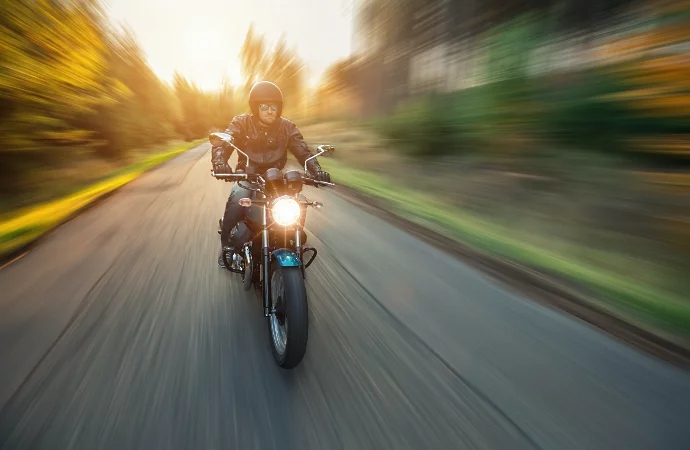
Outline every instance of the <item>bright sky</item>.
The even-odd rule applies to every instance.
[[[285,33],[289,46],[293,46],[307,66],[310,82],[314,83],[331,63],[348,55],[351,47],[351,0],[105,0],[110,16],[114,21],[126,24],[133,30],[153,69],[163,80],[170,81],[175,70],[194,82],[203,89],[212,90],[219,88],[222,77],[227,74],[233,84],[241,82],[238,58],[239,51],[250,24],[254,23],[256,31],[264,35],[271,46]]]

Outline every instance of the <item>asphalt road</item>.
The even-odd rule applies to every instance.
[[[307,187],[306,196],[326,203],[321,211],[311,210],[307,222],[310,242],[321,251],[307,275],[311,326],[307,354],[300,367],[288,373],[274,366],[258,298],[241,290],[239,277],[216,267],[217,222],[231,185],[210,178],[207,144],[161,166],[56,231],[24,257],[0,271],[0,446],[1,450],[40,449],[512,449],[690,449],[690,374],[628,347],[584,323],[509,292],[475,270],[360,209],[334,193]]]

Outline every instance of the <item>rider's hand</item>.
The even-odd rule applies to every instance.
[[[232,170],[228,164],[224,162],[216,162],[218,163],[214,163],[214,172],[217,174],[228,174],[228,175],[233,173]]]
[[[322,171],[317,171],[313,176],[314,179],[318,181],[331,183],[329,182],[331,182],[330,174],[328,172]]]

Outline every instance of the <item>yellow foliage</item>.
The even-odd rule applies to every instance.
[[[188,149],[201,143],[204,139],[151,157],[139,163],[132,166],[124,173],[87,187],[67,197],[35,206],[29,207],[15,212],[9,217],[2,217],[0,224],[0,255],[16,249],[65,221],[75,213],[104,195],[130,182],[147,170]]]
[[[94,0],[77,0],[70,2],[39,0],[34,2],[8,1],[0,2],[0,14],[3,18],[0,24],[0,98],[11,113],[3,117],[0,136],[0,150],[7,152],[34,150],[53,145],[64,145],[88,140],[92,133],[73,129],[70,123],[81,115],[94,113],[98,107],[115,102],[120,92],[107,77],[108,53],[105,33],[102,26],[100,12]]]
[[[690,42],[690,22],[677,20],[660,25],[652,31],[645,31],[605,46],[604,54],[609,55],[613,52],[617,52],[611,65],[631,88],[607,97],[623,103],[642,114],[652,117],[686,117],[690,115],[690,57],[686,51],[679,48],[676,44]],[[659,7],[668,7],[659,3]]]
[[[642,114],[650,115],[659,117],[680,116],[687,116],[690,109],[690,94],[680,94],[678,95],[670,95],[653,97],[641,98],[631,102],[630,107],[639,109]]]
[[[181,131],[178,109],[188,109],[189,105],[180,105],[175,93],[154,74],[132,34],[112,28],[103,14],[100,0],[2,0],[0,5],[0,154],[4,157],[0,170],[0,194],[12,195],[30,187],[26,174],[32,166],[24,162],[30,157],[44,165],[60,164],[69,165],[71,161],[80,159],[80,152],[96,150],[99,155],[122,160],[129,149],[158,145],[167,141]],[[222,106],[232,105],[232,99],[227,96],[202,110],[204,120],[194,137],[205,135],[210,126],[208,118]],[[196,92],[189,104],[199,103],[207,97],[206,93]],[[41,153],[37,155],[24,156],[29,152]]]
[[[24,101],[89,107],[96,103],[100,97],[109,95],[108,89],[101,82],[106,66],[106,46],[97,24],[86,12],[67,4],[58,7],[54,2],[40,1],[28,8],[21,2],[3,2],[3,14],[7,20],[7,26],[0,28],[0,40],[4,49],[8,50],[2,61],[0,76],[0,87],[12,92]]]
[[[640,62],[638,66],[638,70],[643,71],[645,70],[652,71],[664,70],[669,71],[684,71],[690,73],[690,55],[684,53],[682,54],[672,55],[655,58]]]
[[[690,90],[690,78],[688,73],[677,71],[666,71],[662,72],[660,71],[652,74],[638,75],[631,76],[628,80],[631,84],[640,86],[641,85],[646,85],[661,84],[671,86],[673,91],[679,91]]]

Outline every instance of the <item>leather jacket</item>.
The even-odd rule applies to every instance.
[[[286,163],[288,150],[295,156],[302,167],[306,159],[312,155],[302,135],[294,123],[284,118],[280,118],[274,125],[267,129],[262,128],[255,117],[246,113],[235,117],[230,124],[225,132],[234,136],[234,144],[246,153],[250,159],[250,166],[258,173],[262,173],[270,168],[283,169]],[[227,163],[234,150],[231,146],[220,146],[212,148],[211,158],[213,163]],[[309,161],[307,167],[310,173],[322,170],[315,157]],[[239,153],[236,170],[246,170],[247,166],[246,158]]]

